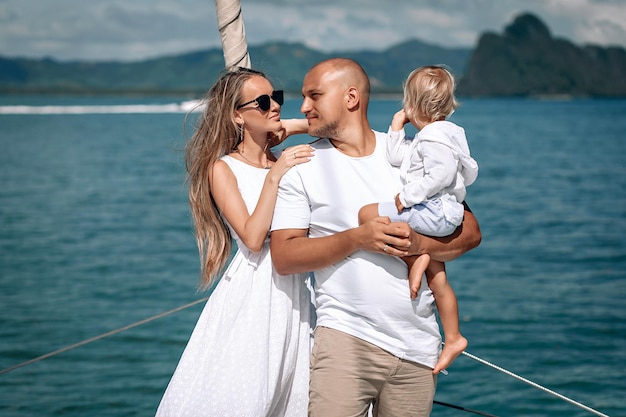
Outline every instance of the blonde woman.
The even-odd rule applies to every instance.
[[[207,93],[205,111],[193,136],[186,146],[186,162],[189,185],[189,197],[200,255],[203,289],[215,288],[199,319],[158,408],[157,416],[306,416],[308,400],[308,373],[312,309],[306,275],[281,276],[274,271],[269,252],[268,233],[272,218],[280,179],[292,166],[310,161],[314,154],[308,144],[287,148],[277,159],[269,149],[291,134],[307,132],[306,120],[280,120],[283,91],[276,91],[262,72],[241,68],[222,75]],[[231,251],[231,237],[236,241],[238,250],[227,266]]]
[[[415,69],[407,78],[404,89],[403,109],[394,115],[389,131],[387,154],[391,164],[400,168],[402,187],[393,200],[364,206],[359,213],[359,222],[363,223],[376,216],[388,216],[392,222],[406,222],[417,232],[428,236],[443,237],[451,235],[463,221],[466,188],[476,180],[479,166],[471,156],[464,129],[446,119],[459,106],[454,94],[455,84],[452,74],[444,67],[434,66],[425,66]],[[404,258],[409,266],[409,282],[411,299],[416,299],[425,271],[428,285],[432,291],[437,305],[444,333],[445,345],[433,373],[441,373],[467,347],[467,340],[460,334],[457,299],[447,279],[444,263],[431,260],[428,254],[423,255]],[[404,125],[409,122],[420,131],[414,139],[405,137]]]

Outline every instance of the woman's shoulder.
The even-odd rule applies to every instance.
[[[220,158],[215,162],[216,166],[220,165],[223,167],[229,167],[231,171],[235,171],[239,168],[247,165],[246,163],[233,156],[229,154],[228,154],[226,155],[225,155]]]
[[[231,175],[236,176],[235,174],[236,170],[237,172],[238,164],[244,164],[235,158],[228,155],[224,155],[215,162],[212,169],[212,174],[216,179],[224,178]]]

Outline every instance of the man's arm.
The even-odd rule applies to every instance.
[[[340,261],[358,250],[366,250],[382,253],[394,251],[399,256],[408,255],[407,249],[411,246],[410,230],[405,223],[390,223],[387,217],[379,217],[365,223],[359,227],[336,233],[330,236],[314,238],[307,237],[307,229],[285,229],[272,231],[270,240],[271,254],[276,271],[281,275],[307,272],[317,270]],[[395,248],[405,248],[401,250]]]
[[[465,210],[464,221],[452,235],[442,238],[436,238],[420,235],[410,229],[407,223],[391,223],[387,217],[378,217],[369,221],[358,227],[324,237],[316,238],[308,238],[306,229],[285,229],[272,231],[270,240],[271,254],[274,266],[278,273],[284,275],[314,271],[340,261],[358,250],[366,250],[396,256],[401,256],[428,253],[433,259],[444,262],[449,261],[478,246],[481,240],[481,233],[476,218],[464,202]]]
[[[464,202],[463,204],[465,209],[463,222],[455,231],[452,235],[440,238],[429,237],[412,232],[411,237],[411,247],[409,250],[410,255],[428,253],[434,259],[443,262],[451,261],[468,251],[475,248],[480,244],[482,237],[478,222],[468,205]]]

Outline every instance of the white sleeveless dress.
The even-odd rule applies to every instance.
[[[250,252],[231,228],[231,232],[239,248],[202,312],[156,413],[156,417],[215,417],[219,416],[230,417],[305,417],[307,413],[312,314],[310,288],[307,275],[280,276],[273,269],[267,240],[258,254]],[[226,155],[223,160],[229,165],[237,178],[239,190],[250,213],[254,210],[268,170],[253,167]]]

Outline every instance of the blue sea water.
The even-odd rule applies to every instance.
[[[480,164],[479,180],[468,189],[468,202],[479,220],[484,239],[479,247],[448,264],[449,278],[459,298],[462,331],[470,341],[468,352],[610,416],[626,416],[626,117],[626,100],[588,100],[466,99],[451,119],[465,127],[474,157]],[[204,297],[196,291],[199,265],[188,208],[184,178],[185,113],[158,110],[172,102],[171,98],[0,97],[0,370]],[[199,305],[0,375],[0,415],[7,417],[42,416],[152,416],[203,306]],[[581,417],[593,414],[463,355],[439,379],[436,400],[500,416],[544,416]],[[369,117],[374,128],[385,131],[399,100],[372,100]],[[138,113],[127,109],[96,113],[63,111],[93,105],[121,105],[158,105]],[[1,109],[10,105],[56,105],[47,114],[8,114]],[[436,404],[431,415],[440,417],[472,415]],[[284,106],[283,117],[298,117],[299,100],[291,98]],[[291,137],[290,143],[309,140],[308,136]]]

